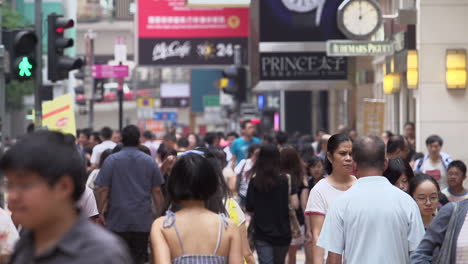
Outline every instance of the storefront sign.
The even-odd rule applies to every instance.
[[[327,57],[325,53],[321,52],[276,52],[272,53],[260,53],[261,80],[347,80],[347,59],[344,57]]]
[[[234,45],[240,45],[244,55],[244,59],[246,63],[249,31],[249,8],[194,8],[186,6],[185,0],[158,1],[146,0],[139,0],[138,26],[139,46],[139,65],[226,65],[234,63]]]
[[[394,52],[394,42],[371,42],[363,41],[341,40],[328,40],[327,43],[327,56],[367,56],[388,55],[392,55]]]
[[[375,135],[380,136],[384,132],[385,110],[385,101],[376,99],[364,99],[363,110],[364,129],[363,134],[366,135]]]
[[[251,1],[249,0],[186,0],[188,6],[207,7],[247,7],[249,6]]]

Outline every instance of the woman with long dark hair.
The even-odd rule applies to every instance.
[[[296,193],[300,201],[300,205],[296,212],[296,216],[301,228],[301,232],[299,237],[293,237],[292,241],[289,248],[288,259],[289,264],[296,264],[296,254],[298,249],[307,241],[311,241],[311,234],[309,224],[305,219],[304,215],[304,211],[307,203],[309,190],[307,178],[305,172],[304,163],[301,159],[298,151],[294,148],[290,146],[282,147],[280,154],[281,162],[281,173],[288,175],[291,179],[292,188],[298,191]],[[306,252],[306,257],[311,257],[311,252]]]
[[[409,163],[401,158],[394,158],[389,160],[387,169],[385,170],[383,174],[389,181],[393,185],[405,192],[409,192],[409,184],[414,177],[414,173]]]
[[[151,241],[155,263],[170,263],[177,264],[198,262],[203,263],[242,263],[241,242],[238,228],[235,224],[229,221],[221,214],[217,214],[207,208],[206,203],[219,192],[220,176],[212,162],[205,155],[202,151],[191,150],[179,156],[172,170],[167,182],[168,198],[171,204],[178,204],[181,208],[176,212],[168,211],[165,217],[158,218],[153,224],[151,232]],[[200,237],[203,237],[203,243],[200,243]]]
[[[253,168],[253,177],[249,184],[247,195],[246,209],[253,217],[255,247],[257,251],[260,264],[274,263],[277,264],[283,264],[291,241],[291,231],[289,217],[289,207],[290,193],[294,194],[291,196],[292,202],[297,208],[298,204],[298,200],[295,189],[291,193],[286,174],[280,173],[280,153],[278,149],[275,145],[265,145],[260,148],[256,163]]]
[[[319,181],[310,192],[309,198],[305,213],[310,216],[310,225],[312,230],[313,242],[313,264],[323,264],[327,255],[322,248],[317,246],[318,239],[328,210],[335,199],[341,195],[353,185],[356,181],[356,177],[350,174],[353,169],[352,150],[352,140],[347,134],[335,134],[328,140],[325,164],[326,169],[329,176]]]

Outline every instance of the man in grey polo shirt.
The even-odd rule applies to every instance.
[[[40,131],[28,135],[23,138],[4,154],[0,162],[0,167],[7,179],[6,188],[8,192],[8,204],[16,223],[22,226],[23,230],[9,262],[13,264],[82,264],[100,264],[104,263],[121,264],[133,263],[123,242],[111,233],[89,221],[87,215],[79,214],[75,204],[81,196],[85,187],[86,177],[86,170],[80,154],[76,149],[74,140],[58,132]]]
[[[140,137],[140,131],[135,125],[129,125],[122,130],[122,138],[123,148],[120,152],[110,155],[102,165],[99,173],[95,182],[98,186],[98,209],[102,217],[101,221],[105,223],[106,228],[120,236],[127,243],[136,264],[144,263],[147,258],[147,248],[151,226],[156,216],[152,214],[152,198],[157,209],[161,210],[163,202],[163,198],[160,187],[164,182],[162,175],[154,159],[149,155],[138,149]]]
[[[375,136],[358,139],[353,145],[353,158],[355,163],[358,180],[352,187],[335,201],[327,215],[317,245],[329,251],[327,264],[376,264],[400,264],[409,263],[410,252],[416,249],[424,234],[424,227],[417,204],[410,196],[392,185],[385,177],[381,176],[388,163],[385,156],[385,144],[381,139]]]

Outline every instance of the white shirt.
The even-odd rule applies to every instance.
[[[92,154],[90,160],[91,164],[99,164],[100,159],[101,155],[105,150],[110,149],[114,149],[117,144],[115,142],[108,140],[106,141],[105,141],[100,144],[96,145],[93,149]]]
[[[396,264],[410,263],[409,252],[415,250],[422,239],[425,233],[423,224],[418,206],[410,196],[391,184],[385,177],[379,176],[361,178],[346,192],[335,200],[327,215],[317,244],[328,251],[343,255],[343,263],[348,264]]]
[[[93,191],[88,187],[86,185],[85,190],[77,204],[79,209],[81,209],[83,214],[84,214],[88,217],[92,217],[98,215],[99,213],[97,207],[96,199],[95,199]]]
[[[10,216],[4,209],[0,208],[0,255],[9,255],[13,253],[13,250],[16,242],[19,238],[19,235],[17,230],[12,221]]]
[[[99,173],[100,169],[94,169],[89,175],[86,184],[87,188],[88,187],[92,190],[94,191],[96,189],[95,184],[94,184],[97,177]]]
[[[445,189],[448,185],[447,180],[447,172],[446,168],[445,168],[442,160],[437,161],[439,162],[433,163],[430,157],[423,162],[421,169],[422,172],[432,176],[439,184],[441,190]]]
[[[315,214],[326,215],[330,207],[336,198],[342,195],[345,191],[337,189],[330,184],[326,178],[319,181],[313,188],[310,193],[305,211],[306,215]]]

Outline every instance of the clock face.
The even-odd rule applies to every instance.
[[[378,5],[371,0],[350,0],[343,3],[343,4],[340,8],[338,17],[339,21],[339,25],[342,30],[344,34],[350,38],[363,39],[370,37],[379,27],[381,23],[381,12]]]
[[[289,10],[301,13],[309,12],[317,8],[322,1],[323,3],[323,0],[282,0],[283,3]]]

